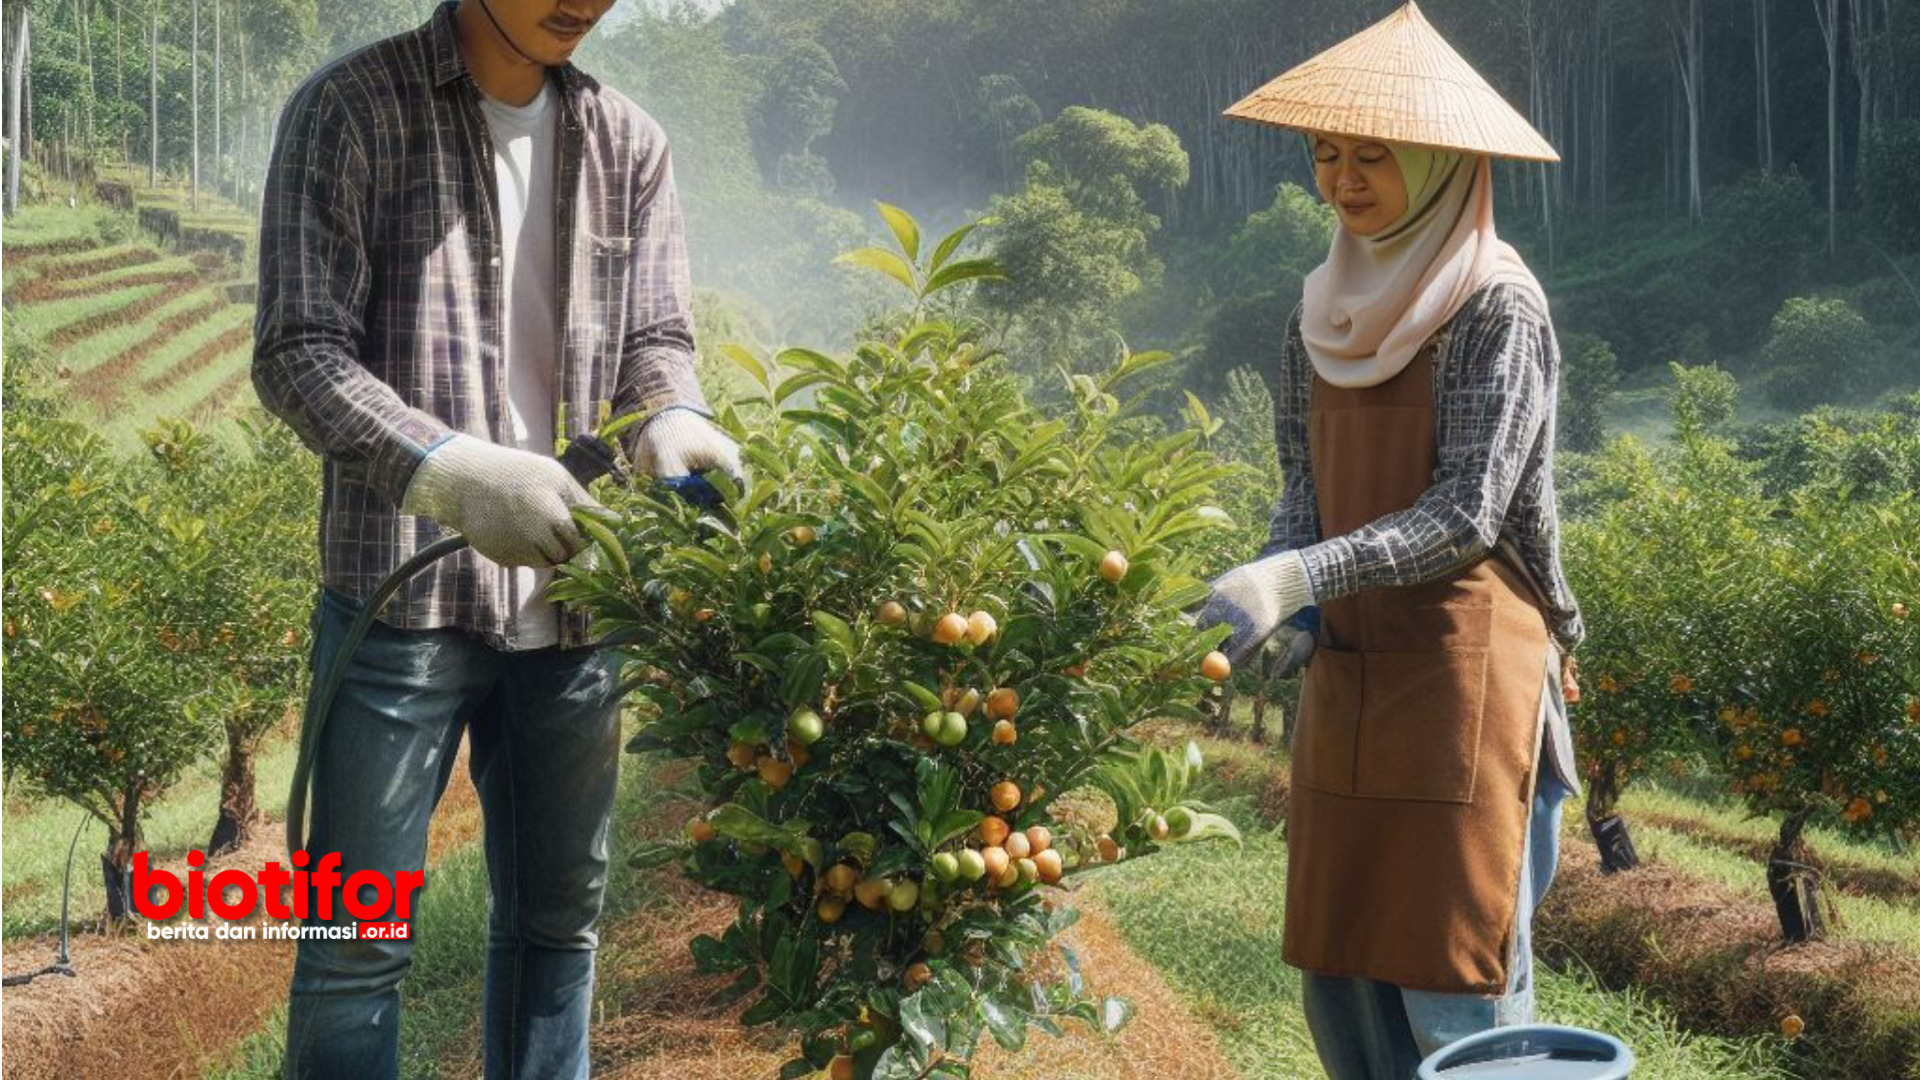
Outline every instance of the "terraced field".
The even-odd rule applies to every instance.
[[[69,390],[76,413],[99,422],[117,446],[140,448],[139,432],[165,418],[183,418],[219,429],[238,411],[255,403],[249,377],[254,309],[243,280],[252,273],[250,260],[233,256],[251,245],[253,226],[245,212],[203,196],[200,214],[184,213],[184,199],[175,193],[136,191],[138,208],[168,210],[195,241],[220,249],[179,250],[193,245],[137,226],[135,216],[95,203],[72,208],[57,204],[23,206],[6,230],[4,285],[7,320],[49,350],[48,365]]]

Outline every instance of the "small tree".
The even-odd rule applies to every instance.
[[[1880,371],[1879,345],[1869,325],[1854,307],[1842,299],[1788,298],[1773,318],[1770,337],[1762,352],[1769,379],[1768,396],[1779,407],[1799,410],[1821,403],[1844,399],[1873,384]]]
[[[4,640],[7,679],[4,736],[6,770],[40,794],[73,802],[102,822],[109,832],[101,864],[109,922],[129,915],[128,874],[133,854],[140,848],[143,813],[210,746],[214,721],[193,702],[191,685],[182,683],[153,616],[155,600],[172,584],[151,552],[169,542],[166,518],[155,498],[132,483],[97,435],[83,426],[18,408],[20,394],[10,391],[5,427]]]
[[[1619,381],[1618,362],[1610,345],[1603,338],[1578,332],[1568,334],[1561,340],[1562,368],[1558,439],[1564,449],[1579,452],[1599,451],[1605,440],[1605,413]]]
[[[1677,432],[1683,440],[1700,437],[1727,424],[1737,413],[1739,386],[1733,375],[1715,365],[1690,367],[1670,362],[1669,368],[1674,380],[1669,402]]]

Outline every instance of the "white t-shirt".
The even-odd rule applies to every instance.
[[[544,83],[537,97],[526,106],[513,106],[482,95],[481,106],[493,140],[506,294],[504,337],[512,447],[547,455],[554,453],[554,381],[558,354],[557,275],[554,231],[556,128],[552,88]],[[553,571],[525,566],[511,570],[518,622],[510,643],[514,649],[531,649],[558,644],[557,608],[543,597]]]

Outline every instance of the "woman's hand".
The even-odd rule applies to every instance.
[[[1231,625],[1233,634],[1220,648],[1237,668],[1258,650],[1290,617],[1315,602],[1312,585],[1303,560],[1297,552],[1287,551],[1240,566],[1223,575],[1212,584],[1212,594],[1196,619],[1201,630],[1221,624]]]

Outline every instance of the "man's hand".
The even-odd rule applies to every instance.
[[[668,479],[714,469],[723,470],[739,484],[745,483],[738,445],[708,419],[690,408],[678,407],[667,409],[646,421],[636,436],[635,450],[638,468],[656,479]]]
[[[1224,623],[1233,627],[1233,635],[1220,647],[1237,669],[1292,616],[1315,601],[1305,564],[1297,552],[1288,551],[1231,569],[1212,584],[1212,594],[1195,621],[1203,629]]]
[[[593,500],[556,459],[495,444],[463,433],[438,444],[417,467],[400,506],[401,513],[426,516],[464,535],[478,553],[504,566],[554,566],[569,560],[585,544],[570,516],[570,506],[593,504]]]

